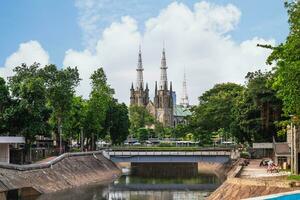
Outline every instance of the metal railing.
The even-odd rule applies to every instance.
[[[70,157],[81,156],[92,155],[99,154],[103,154],[103,152],[101,151],[91,151],[89,152],[81,152],[69,153],[65,153],[59,156],[54,159],[47,162],[24,165],[11,164],[0,162],[0,168],[16,170],[23,171],[38,169],[50,168],[53,165],[61,161],[66,158]]]
[[[186,151],[110,151],[108,152],[109,156],[230,156],[231,154],[231,152],[227,151],[196,151],[192,152]]]

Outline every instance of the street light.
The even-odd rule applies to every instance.
[[[81,132],[81,143],[80,141],[81,145],[81,151],[82,153],[84,148],[83,139],[83,127],[80,128]]]
[[[291,134],[291,172],[293,173],[297,173],[298,170],[296,169],[297,167],[297,159],[296,152],[297,154],[296,149],[296,138],[297,140],[296,136],[293,126],[293,119],[294,115],[289,115],[291,118],[290,132]]]
[[[60,154],[62,154],[62,125],[60,125],[59,128],[60,144]]]

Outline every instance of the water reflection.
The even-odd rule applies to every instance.
[[[209,193],[217,188],[219,184],[218,179],[213,175],[198,175],[200,176],[192,179],[178,179],[176,178],[172,179],[142,178],[138,177],[124,176],[114,183],[101,185],[92,185],[50,194],[43,195],[37,198],[39,200],[51,200],[55,199],[74,200],[91,200],[89,199],[98,200],[141,200],[139,199],[148,200],[170,200],[189,199],[193,200],[200,199],[204,199]]]
[[[42,195],[34,199],[43,200],[63,199],[66,200],[129,200],[181,200],[200,200],[204,199],[221,184],[221,180],[214,174],[198,174],[192,177],[184,177],[180,176],[166,177],[162,176],[156,177],[144,177],[139,175],[129,174],[121,177],[113,183],[101,184],[102,185],[97,184],[76,188],[55,193]]]

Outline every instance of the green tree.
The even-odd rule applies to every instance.
[[[46,66],[40,70],[39,75],[44,79],[46,88],[47,103],[53,111],[51,118],[52,124],[54,128],[56,135],[56,139],[59,144],[60,140],[59,130],[62,126],[70,111],[71,110],[73,97],[75,93],[75,89],[78,85],[80,81],[78,70],[77,68],[69,68],[59,69],[58,70],[56,66],[51,64]]]
[[[85,118],[86,118],[87,106],[87,101],[85,100],[80,96],[79,97],[75,96],[74,98],[73,96],[71,108],[68,115],[66,117],[63,125],[64,129],[65,137],[71,139],[69,140],[76,139],[77,139],[78,143],[80,142],[81,130],[84,126]]]
[[[260,141],[259,136],[261,124],[260,121],[260,111],[258,107],[254,103],[253,99],[245,89],[236,99],[235,104],[232,111],[234,118],[231,124],[231,129],[234,136],[238,142],[245,143],[243,142]]]
[[[110,104],[107,114],[105,126],[106,132],[108,132],[110,136],[113,145],[114,144],[120,144],[124,141],[125,141],[127,137],[129,134],[129,125],[128,110],[127,106],[123,103],[119,104],[115,98]]]
[[[189,131],[190,133],[189,126],[185,124],[178,124],[173,130],[173,135],[175,138],[179,138],[183,139],[187,133],[188,135]]]
[[[278,130],[275,124],[282,120],[281,113],[282,115],[282,104],[281,100],[276,97],[276,91],[270,87],[270,82],[272,81],[273,75],[271,72],[266,72],[256,71],[254,72],[249,72],[246,77],[246,88],[236,100],[236,103],[234,109],[234,114],[235,118],[232,124],[232,128],[237,130],[235,135],[239,142],[244,142],[246,141],[251,142],[256,141],[267,142],[271,142],[273,137],[275,137]]]
[[[91,76],[92,86],[92,90],[90,94],[90,98],[87,105],[87,114],[85,124],[85,134],[88,138],[88,142],[91,149],[95,149],[96,138],[104,138],[107,133],[104,129],[105,123],[106,118],[110,103],[111,103],[113,98],[114,90],[108,85],[106,76],[104,72],[103,68],[98,68]]]
[[[230,138],[233,134],[231,124],[234,118],[232,111],[234,106],[235,100],[241,93],[244,89],[244,87],[234,83],[224,83],[222,84],[217,84],[211,89],[207,91],[201,96],[199,98],[199,105],[192,108],[193,115],[189,117],[189,128],[192,132],[194,134],[194,138],[198,140],[203,144],[211,144],[212,142],[213,133],[222,128],[227,132],[231,133]]]
[[[10,106],[11,102],[10,94],[9,93],[9,89],[7,85],[6,84],[5,80],[1,77],[0,78],[0,134],[8,134],[8,130],[7,117],[7,110]]]
[[[9,108],[8,115],[9,115],[8,120],[11,134],[16,134],[24,136],[26,141],[25,147],[26,153],[31,152],[30,149],[32,143],[37,135],[45,135],[49,134],[49,127],[48,122],[50,115],[50,111],[46,104],[46,90],[45,86],[44,81],[38,74],[38,70],[39,64],[34,64],[30,66],[23,64],[14,69],[15,75],[9,78],[9,87],[11,88],[12,94],[13,99],[15,99],[15,103]]]
[[[299,119],[300,113],[300,78],[300,37],[300,4],[297,0],[292,2],[286,2],[285,5],[287,9],[289,17],[290,32],[284,43],[282,43],[276,47],[272,47],[268,45],[258,45],[264,47],[271,48],[272,52],[267,61],[268,64],[275,64],[274,70],[273,87],[277,92],[278,97],[283,101],[283,109],[286,115],[287,116],[292,115],[296,115]]]
[[[131,105],[129,109],[130,123],[130,131],[132,135],[136,135],[137,134],[137,130],[141,128],[145,128],[145,126],[149,126],[155,124],[155,120],[154,118],[145,107],[134,105],[132,107]]]
[[[145,142],[149,137],[149,130],[146,128],[139,128],[137,131],[138,138],[140,142]]]

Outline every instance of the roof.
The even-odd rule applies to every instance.
[[[253,143],[253,148],[256,149],[273,149],[273,143]]]
[[[174,110],[174,116],[179,116],[184,117],[188,116],[192,114],[189,107],[186,108],[181,105],[175,105]]]
[[[275,143],[275,151],[276,155],[285,155],[290,156],[291,153],[290,150],[288,143]]]
[[[15,143],[13,144],[20,143],[25,143],[25,138],[23,137],[7,136],[0,136],[0,145],[1,143],[4,144],[10,144]]]

